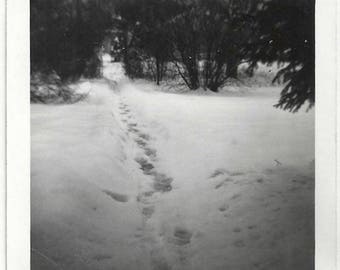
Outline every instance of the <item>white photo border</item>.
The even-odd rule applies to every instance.
[[[1,68],[0,73],[5,73],[6,92],[2,96],[6,103],[2,106],[7,107],[5,115],[7,127],[6,132],[7,143],[6,148],[7,173],[6,182],[2,181],[2,192],[7,184],[7,200],[2,200],[4,203],[0,215],[7,206],[7,214],[6,223],[0,226],[1,239],[6,240],[5,226],[7,230],[7,253],[0,247],[0,269],[17,270],[30,269],[30,135],[29,70],[30,66],[29,49],[30,40],[29,23],[29,1],[19,0],[6,0],[7,20],[3,28],[6,35],[6,51],[1,47],[1,58],[7,58],[6,71]],[[316,252],[315,265],[317,270],[337,270],[337,258],[340,254],[336,247],[340,242],[337,236],[337,225],[340,220],[337,216],[337,207],[340,203],[336,193],[340,190],[340,185],[336,185],[337,175],[337,153],[340,149],[335,137],[339,137],[340,129],[337,123],[340,116],[338,106],[340,99],[340,94],[337,94],[337,78],[340,74],[337,64],[340,58],[338,47],[340,39],[340,19],[337,15],[340,11],[340,4],[337,5],[337,0],[316,0],[316,106],[315,110],[316,158],[316,219],[315,223],[316,239]],[[7,264],[2,264],[2,259],[6,260],[3,254],[7,254]],[[3,11],[1,9],[0,17],[5,18]],[[1,127],[6,127],[2,120]],[[0,176],[5,177],[5,172]]]

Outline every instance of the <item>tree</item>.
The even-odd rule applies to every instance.
[[[249,59],[252,63],[250,69],[255,68],[258,61],[271,64],[275,62],[286,64],[277,74],[274,81],[281,80],[285,83],[279,102],[274,106],[294,112],[298,111],[305,102],[308,102],[310,108],[314,105],[315,95],[314,70],[315,63],[314,58],[315,53],[314,40],[314,0],[288,0],[284,1],[276,0],[270,0],[261,6],[255,16],[257,33],[258,37],[256,41],[249,44]]]
[[[199,79],[199,75],[200,43],[200,28],[198,14],[198,8],[196,4],[192,2],[184,3],[183,1],[178,8],[177,14],[169,21],[171,31],[169,39],[173,46],[174,50],[172,53],[172,60],[179,74],[189,89],[194,90],[198,89],[200,85]]]
[[[247,52],[246,44],[251,40],[254,39],[254,21],[252,17],[257,10],[258,4],[264,0],[225,0],[227,7],[226,11],[227,17],[228,26],[226,35],[227,37],[226,47],[225,48],[227,56],[226,63],[227,67],[226,72],[226,76],[229,78],[238,78],[238,67],[241,61],[243,61]]]
[[[116,7],[117,15],[116,25],[120,30],[123,50],[125,69],[128,75],[132,77],[142,76],[148,78],[152,77],[158,84],[163,77],[167,62],[171,62],[189,89],[195,90],[201,87],[215,91],[222,87],[229,78],[237,78],[237,70],[240,62],[250,62],[249,70],[250,74],[260,61],[269,64],[277,63],[285,65],[277,74],[274,81],[282,80],[285,84],[277,107],[295,112],[308,100],[310,107],[314,105],[314,0],[157,0],[121,0]]]
[[[169,26],[167,23],[169,19],[171,19],[176,9],[176,5],[174,2],[166,0],[144,0],[141,11],[143,15],[141,21],[141,30],[139,33],[139,44],[147,58],[149,59],[148,63],[150,63],[153,75],[155,74],[154,78],[158,86],[164,75],[166,62],[169,61],[173,48],[168,36],[170,31]]]
[[[253,34],[252,29],[254,22],[246,18],[256,10],[258,0],[199,0],[195,1],[181,2],[181,8],[172,21],[171,39],[175,47],[174,57],[179,73],[190,89],[195,89],[201,86],[205,89],[216,91],[225,84],[229,78],[237,78],[237,69],[239,64],[244,58],[246,53],[245,46]]]
[[[212,0],[208,1],[201,1],[200,5],[201,7],[201,16],[200,20],[202,41],[203,46],[202,53],[204,63],[203,72],[203,85],[204,87],[216,92],[230,77],[237,77],[238,58],[240,53],[240,46],[236,46],[237,40],[234,38],[232,26],[233,21],[230,13],[235,14],[230,11],[230,3],[223,1],[217,1]]]
[[[118,2],[115,8],[116,15],[114,21],[114,25],[119,31],[118,37],[121,44],[122,49],[123,61],[126,74],[132,77],[139,77],[142,71],[141,60],[139,49],[135,44],[140,28],[140,17],[141,15],[139,11],[142,6],[138,0],[125,0]]]
[[[111,17],[108,11],[103,8],[100,1],[94,0],[31,0],[30,10],[31,14],[31,71],[42,70],[47,72],[54,69],[63,80],[71,79],[75,79],[82,75],[92,76],[98,72],[98,66],[100,63],[97,58],[96,51],[100,46],[106,30],[108,29],[111,21]]]

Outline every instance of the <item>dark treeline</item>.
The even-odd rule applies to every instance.
[[[175,71],[192,91],[201,87],[215,91],[230,77],[237,78],[237,68],[241,61],[244,61],[249,51],[246,47],[250,39],[254,39],[253,30],[255,23],[254,18],[259,1],[250,0],[224,1],[215,0],[179,1],[136,0],[136,1],[123,1],[117,5],[117,11],[120,19],[132,37],[130,42],[124,42],[124,61],[127,72],[130,76],[152,76],[158,84],[170,66],[170,75]],[[124,39],[129,39],[131,36],[125,35]],[[145,69],[145,62],[148,64]]]
[[[98,57],[98,52],[106,32],[112,25],[111,14],[104,6],[105,2],[94,0],[30,0],[30,6],[31,46],[30,50],[31,54],[31,71],[39,70],[47,72],[54,71],[63,79],[75,79],[83,75],[90,77],[98,76],[100,61]]]
[[[279,63],[285,64],[274,79],[284,82],[284,88],[277,107],[293,111],[297,111],[306,100],[312,106],[314,102],[314,0],[118,0],[114,1],[104,0],[31,0],[31,69],[54,69],[63,79],[76,78],[82,75],[89,77],[98,75],[99,60],[98,53],[104,38],[114,40],[114,56],[123,62],[127,75],[133,78],[143,78],[152,79],[158,84],[163,80],[171,80],[180,78],[187,87],[193,90],[200,88],[216,91],[225,84],[228,79],[238,77],[238,67],[240,63],[249,63],[248,74],[252,74],[258,62],[263,62],[268,64]]]

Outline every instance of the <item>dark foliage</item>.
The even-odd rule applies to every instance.
[[[193,1],[157,0],[121,1],[117,8],[119,19],[116,25],[122,31],[121,40],[123,47],[125,70],[130,77],[142,76],[147,78],[152,77],[158,84],[165,74],[167,63],[171,63],[178,75],[190,89],[194,90],[200,87],[216,91],[223,85],[229,77],[237,78],[237,68],[245,53],[244,46],[249,39],[253,32],[250,28],[254,24],[242,19],[244,12],[250,13],[255,11],[257,1],[243,0],[235,1],[211,0],[205,1],[201,0]],[[134,73],[134,65],[140,66],[147,65],[147,68],[143,67],[143,72],[138,74]],[[129,57],[131,49],[140,57]]]
[[[271,0],[262,6],[262,7],[256,14],[255,22],[256,22],[257,38],[253,43],[249,44],[250,59],[252,63],[251,69],[260,61],[267,63],[277,62],[287,64],[278,73],[273,81],[282,80],[286,85],[282,91],[280,99],[276,107],[295,112],[307,101],[309,104],[309,108],[313,106],[315,97],[314,68],[315,41],[314,40],[314,0],[288,0],[284,1],[276,0]]]
[[[42,70],[48,71],[55,70],[63,80],[68,79],[77,78],[83,74],[91,77],[98,74],[98,66],[100,63],[96,54],[96,49],[100,47],[105,31],[110,25],[111,18],[109,13],[102,8],[98,1],[64,0],[31,0],[30,4],[31,20],[31,71]]]
[[[198,63],[200,55],[199,19],[197,18],[198,12],[198,7],[191,3],[182,5],[180,12],[170,22],[171,27],[170,38],[174,48],[172,55],[172,58],[178,72],[188,87],[193,90],[199,88],[199,63]]]
[[[160,0],[131,0],[119,2],[116,7],[117,16],[115,19],[115,24],[116,28],[115,35],[119,37],[122,49],[122,57],[124,64],[126,73],[131,77],[150,77],[158,83],[158,85],[164,74],[165,68],[165,62],[169,60],[172,45],[169,41],[168,26],[168,21],[173,14],[176,5],[174,1]]]
[[[153,79],[158,85],[163,79],[178,77],[192,90],[202,88],[217,91],[231,78],[238,78],[238,67],[241,62],[250,62],[248,71],[250,75],[260,61],[270,65],[277,62],[283,65],[274,80],[285,83],[277,107],[295,112],[307,101],[311,107],[314,103],[314,0],[139,0],[31,0],[31,70],[49,73],[54,71],[64,80],[77,78],[82,75],[89,77],[99,76],[101,62],[98,56],[104,37],[114,41],[115,59],[123,61],[126,74],[132,78],[141,78]]]

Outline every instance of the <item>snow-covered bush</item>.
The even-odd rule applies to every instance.
[[[56,103],[54,104],[63,103],[74,103],[84,98],[87,95],[83,93],[79,93],[72,89],[66,84],[62,82],[60,78],[56,72],[52,72],[45,74],[40,72],[36,72],[31,75],[30,90],[30,98],[31,102],[38,103]]]

